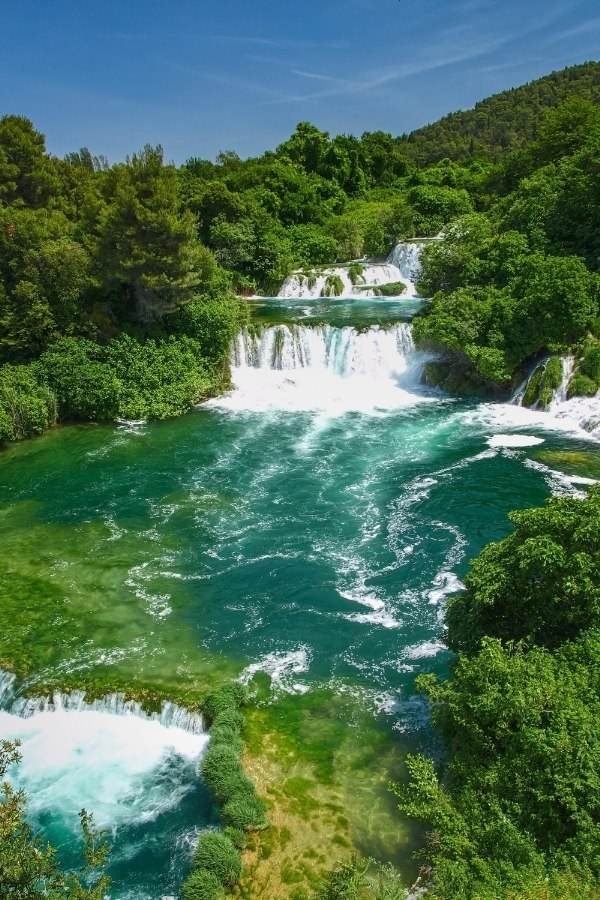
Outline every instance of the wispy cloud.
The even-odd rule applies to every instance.
[[[268,38],[256,36],[241,36],[219,35],[206,36],[208,40],[225,43],[267,46],[279,48],[318,49],[347,49],[351,46],[348,42],[336,40],[335,41],[301,40],[295,40],[283,38]]]

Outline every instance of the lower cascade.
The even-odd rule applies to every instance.
[[[118,897],[153,898],[173,895],[178,883],[177,867],[185,865],[197,829],[209,820],[211,799],[197,778],[197,761],[208,745],[209,735],[203,730],[201,718],[171,703],[163,703],[160,712],[146,713],[138,703],[116,693],[87,703],[83,692],[56,693],[50,698],[16,696],[14,676],[0,672],[0,739],[20,741],[21,762],[10,778],[15,788],[26,788],[28,817],[58,848],[61,862],[67,866],[78,865],[79,811],[83,805],[94,817],[95,825],[112,831],[112,843],[109,874],[117,873],[135,857],[135,868],[146,873],[141,883],[139,877]]]
[[[350,326],[338,328],[330,325],[312,326],[283,324],[264,327],[249,326],[238,334],[231,354],[232,378],[236,390],[227,396],[213,401],[215,405],[241,409],[287,408],[326,411],[330,413],[356,411],[368,413],[394,409],[431,398],[420,388],[420,373],[426,357],[415,351],[411,326],[405,323],[397,323],[388,327],[374,326],[360,330]]]

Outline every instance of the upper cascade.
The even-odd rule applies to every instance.
[[[393,249],[385,262],[375,262],[370,260],[356,261],[320,269],[300,271],[291,274],[283,283],[277,296],[281,298],[298,298],[305,299],[329,296],[338,296],[362,298],[377,296],[381,293],[391,296],[413,297],[417,296],[415,280],[420,270],[419,258],[422,245],[420,241],[398,243]],[[395,285],[404,285],[403,289],[399,287],[394,291]],[[392,286],[391,290],[386,290],[386,286]]]

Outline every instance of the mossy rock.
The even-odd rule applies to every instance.
[[[575,375],[569,384],[567,395],[569,399],[579,396],[591,396],[595,395],[598,389],[596,382],[586,375],[582,373]]]
[[[538,366],[528,380],[521,404],[526,407],[532,407],[538,399],[541,384],[543,376],[543,370],[542,366]]]

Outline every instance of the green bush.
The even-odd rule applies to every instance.
[[[194,856],[194,865],[200,870],[204,869],[211,873],[224,885],[231,885],[239,880],[241,873],[241,862],[240,853],[228,836],[216,831],[208,831],[201,834]]]
[[[328,275],[324,286],[321,291],[321,297],[342,296],[344,292],[344,283],[339,275]]]
[[[576,374],[570,382],[568,388],[568,398],[570,399],[577,396],[594,396],[598,388],[596,382],[584,374]]]
[[[230,826],[225,826],[223,833],[231,840],[235,847],[241,850],[245,845],[246,841],[246,837],[243,830]]]
[[[223,744],[211,744],[205,753],[200,765],[201,775],[219,803],[224,803],[241,793],[248,792],[252,788],[245,774],[238,754],[235,749]]]
[[[581,368],[582,372],[598,384],[600,381],[600,344],[597,344],[587,351],[581,363]]]
[[[57,415],[55,394],[45,385],[39,383],[31,366],[21,366],[5,365],[0,368],[0,444],[14,440],[19,440],[41,432],[55,424]]]
[[[403,293],[406,289],[406,285],[402,282],[393,282],[391,283],[382,284],[377,286],[376,291],[377,295],[382,296],[397,296]]]
[[[364,280],[363,274],[364,270],[364,266],[359,263],[354,263],[348,267],[348,275],[352,285],[364,284]]]
[[[252,792],[244,796],[237,796],[226,803],[222,810],[222,819],[226,824],[238,829],[245,831],[261,830],[267,826],[265,804],[256,795],[252,786]]]
[[[224,895],[223,887],[219,880],[212,872],[205,869],[197,869],[190,874],[183,884],[182,891],[184,900],[221,900]]]
[[[558,388],[561,384],[563,375],[561,359],[557,356],[553,356],[548,361],[544,374],[544,386],[552,390]]]
[[[225,745],[236,751],[236,753],[241,753],[243,746],[243,742],[237,731],[227,725],[217,725],[213,723],[210,733],[211,746],[215,746],[219,744]]]
[[[57,398],[59,419],[111,420],[118,416],[120,411],[120,399],[123,392],[123,384],[111,366],[101,359],[105,349],[89,340],[72,338],[63,338],[50,346],[42,355],[36,364],[40,377],[55,393]]]
[[[226,711],[237,711],[246,701],[246,689],[238,682],[232,682],[223,685],[206,696],[202,704],[202,711],[208,726],[212,724],[214,719],[220,714]]]
[[[212,728],[219,726],[225,726],[230,728],[238,734],[242,732],[245,722],[243,714],[236,709],[225,709],[216,715],[212,721]]]

